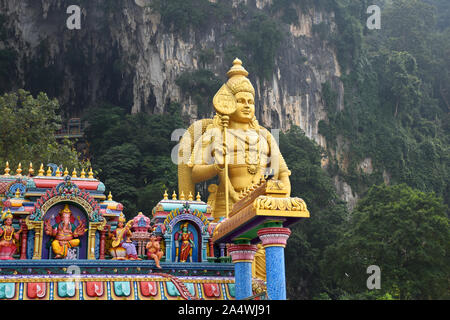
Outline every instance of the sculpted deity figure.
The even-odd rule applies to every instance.
[[[180,230],[175,234],[174,238],[176,247],[176,257],[179,258],[179,262],[186,262],[189,258],[192,263],[192,249],[195,245],[194,244],[194,237],[192,233],[188,229],[189,222],[181,223]]]
[[[146,246],[148,259],[152,259],[155,260],[155,264],[157,268],[161,268],[160,264],[160,260],[163,255],[163,253],[160,248],[160,242],[156,236],[152,235],[149,242],[148,242]]]
[[[12,227],[12,222],[13,216],[10,210],[3,213],[2,220],[4,223],[0,228],[0,260],[12,260],[12,257],[16,250],[16,246],[15,241],[19,240],[19,237],[22,230],[16,232],[13,226]]]
[[[83,235],[87,230],[85,227],[85,221],[78,218],[78,226],[75,225],[75,217],[73,216],[68,204],[65,204],[64,208],[61,210],[55,218],[55,223],[52,227],[50,219],[45,221],[45,233],[50,236],[56,238],[51,243],[52,249],[55,254],[55,258],[66,258],[68,253],[69,248],[79,247],[80,241],[79,237]]]
[[[112,238],[112,248],[114,259],[118,259],[141,260],[137,255],[136,247],[131,240],[132,233],[130,229],[133,222],[131,219],[125,226],[126,219],[122,212],[119,217],[118,224],[117,228],[113,232],[109,233],[109,237]],[[121,256],[117,249],[124,251],[125,248],[126,253],[125,257]]]
[[[182,137],[179,147],[178,160],[178,171],[179,193],[190,194],[195,194],[195,184],[219,176],[219,184],[211,184],[208,188],[209,194],[208,202],[212,208],[213,216],[217,222],[223,217],[227,217],[231,210],[233,204],[239,200],[239,194],[257,184],[261,178],[270,173],[284,184],[290,194],[289,170],[280,152],[275,138],[269,131],[258,124],[255,115],[255,90],[247,77],[248,73],[243,67],[241,61],[236,58],[233,62],[233,67],[227,72],[228,80],[219,90],[214,97],[213,103],[216,113],[213,119],[203,119],[195,122]]]

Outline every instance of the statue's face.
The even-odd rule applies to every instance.
[[[118,222],[118,227],[121,228],[124,226],[124,223],[121,221]]]
[[[66,223],[70,223],[70,218],[71,214],[69,213],[63,213],[63,222]]]
[[[8,226],[11,226],[12,224],[12,218],[8,218],[5,220],[5,224]]]
[[[250,122],[253,118],[255,113],[254,98],[252,94],[248,92],[238,92],[235,96],[237,102],[236,107],[236,111],[230,115],[230,120],[233,121],[246,123]]]

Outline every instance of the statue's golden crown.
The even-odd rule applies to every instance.
[[[3,213],[1,219],[3,221],[9,218],[13,218],[13,216],[9,208],[8,210]]]
[[[255,90],[250,81],[247,77],[248,73],[242,65],[242,61],[237,58],[233,61],[233,65],[227,73],[229,79],[219,90],[216,94],[213,99],[213,104],[215,109],[219,114],[226,115],[232,114],[236,109],[236,100],[235,95],[240,92],[248,92],[255,96]]]
[[[118,221],[121,222],[125,222],[126,220],[125,215],[122,213],[120,213]]]
[[[247,77],[248,73],[242,65],[242,61],[237,58],[233,61],[233,65],[227,73],[229,79],[226,84],[230,89],[234,96],[239,92],[247,92],[251,93],[255,96],[255,91],[253,86],[250,81]]]
[[[71,211],[68,204],[65,204],[63,210],[62,208],[59,212],[59,214],[67,213],[71,213]]]

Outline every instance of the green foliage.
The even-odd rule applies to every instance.
[[[383,169],[390,177],[390,183],[406,183],[412,187],[425,191],[434,191],[448,201],[450,199],[448,187],[450,181],[449,158],[449,131],[445,119],[448,119],[448,99],[450,95],[449,72],[441,72],[450,61],[446,52],[450,52],[447,39],[450,33],[433,32],[433,12],[428,5],[412,1],[415,6],[402,0],[385,6],[382,22],[383,32],[366,34],[359,48],[352,44],[348,47],[359,51],[353,56],[351,73],[342,77],[345,89],[344,111],[336,111],[337,96],[328,83],[323,84],[322,93],[329,120],[319,122],[319,132],[325,136],[330,147],[336,148],[338,135],[350,142],[347,155],[350,162],[347,169],[341,168],[337,171],[351,186],[353,191],[363,194],[371,184],[382,182]],[[338,22],[343,17],[356,19],[362,15],[357,5],[341,5],[337,13]],[[371,175],[361,174],[359,164],[365,157],[371,157],[375,172]],[[419,27],[413,25],[421,14],[425,20],[418,22]],[[408,39],[415,39],[417,47]],[[343,39],[336,39],[338,44]]]
[[[450,241],[450,232],[448,219],[442,198],[436,197],[435,193],[424,193],[402,184],[393,186],[380,185],[371,187],[366,197],[360,201],[341,237],[337,239],[336,243],[328,248],[322,266],[323,270],[334,279],[336,286],[351,295],[363,294],[367,292],[366,281],[368,277],[366,270],[369,265],[378,265],[381,270],[381,289],[373,293],[377,298],[384,299],[391,297],[402,299],[448,299],[448,276],[450,271],[448,263],[448,252]]]
[[[211,102],[215,94],[219,89],[221,85],[221,81],[211,70],[201,69],[190,72],[183,72],[176,81],[176,84],[179,85],[184,94],[188,94],[191,96],[198,107],[197,113],[199,117],[209,114],[213,111]]]
[[[290,299],[311,299],[326,290],[318,266],[326,247],[334,243],[338,235],[339,227],[344,221],[347,214],[346,204],[338,200],[331,179],[320,166],[321,158],[323,151],[314,142],[307,138],[300,128],[294,126],[291,130],[284,134],[280,134],[280,149],[292,174],[290,176],[292,195],[300,196],[305,200],[311,215],[309,219],[304,219],[294,226],[289,240],[289,244],[286,248],[286,258],[287,292]]]
[[[199,30],[204,29],[216,21],[222,21],[231,18],[231,3],[228,1],[220,0],[216,3],[212,3],[207,0],[154,0],[150,5],[150,7],[160,13],[163,24],[167,26],[171,26],[172,31],[176,33],[186,34],[190,27]]]
[[[336,20],[338,27],[338,29],[332,37],[337,50],[337,56],[340,66],[345,70],[353,67],[354,63],[359,57],[359,55],[363,41],[363,27],[361,23],[360,17],[351,15],[351,9],[343,5],[338,5],[336,12]],[[349,7],[353,6],[360,1],[356,2],[350,2]]]
[[[4,163],[8,160],[11,168],[15,168],[20,161],[24,170],[31,161],[36,172],[36,165],[52,163],[61,164],[65,167],[80,169],[84,166],[78,161],[78,155],[69,141],[66,141],[62,144],[58,144],[53,133],[61,126],[61,118],[57,113],[59,110],[59,105],[56,99],[50,100],[45,93],[41,93],[35,98],[27,91],[21,89],[16,92],[7,93],[0,97],[0,138],[0,163]]]
[[[279,27],[277,22],[266,14],[258,11],[259,12],[249,12],[245,18],[245,21],[248,21],[245,26],[238,26],[234,28],[233,33],[237,45],[228,46],[225,50],[225,61],[233,61],[235,57],[240,57],[250,74],[255,74],[262,78],[270,79],[274,68],[275,57],[280,45],[284,38],[283,30]]]
[[[210,64],[213,62],[214,62],[216,54],[215,53],[214,49],[210,48],[205,48],[201,50],[200,51],[199,56],[198,58],[199,62],[202,66],[204,69],[206,66],[206,65]]]
[[[387,35],[386,43],[389,48],[394,51],[407,51],[415,58],[420,66],[425,69],[429,69],[431,62],[431,36],[434,30],[436,22],[436,18],[433,6],[425,3],[419,0],[399,0],[393,2],[392,5],[386,7],[385,12],[383,16],[384,20],[383,26]]]
[[[172,190],[177,189],[177,168],[171,158],[171,152],[176,143],[171,141],[171,134],[176,129],[185,127],[180,114],[179,105],[173,104],[168,107],[168,112],[164,114],[149,115],[141,113],[131,115],[126,114],[125,110],[119,107],[108,105],[92,109],[86,118],[91,125],[85,130],[86,138],[90,145],[91,160],[94,168],[99,169],[99,177],[111,191],[115,200],[123,203],[125,213],[129,219],[137,214],[137,210],[149,214],[154,206],[161,200],[165,189]]]
[[[413,106],[417,104],[421,96],[420,88],[421,82],[417,75],[417,66],[415,58],[407,52],[399,52],[393,51],[388,54],[385,67],[386,69],[385,73],[392,75],[384,82],[385,92],[388,91],[394,102],[395,100],[395,112],[394,116],[397,116],[398,110],[406,109],[409,106]]]

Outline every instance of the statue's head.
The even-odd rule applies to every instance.
[[[255,123],[257,124],[255,116],[255,103],[254,99],[255,95],[255,90],[250,81],[247,77],[248,73],[242,65],[242,61],[237,58],[233,61],[233,66],[227,73],[228,79],[227,83],[222,86],[216,94],[213,100],[214,107],[219,114],[225,115],[229,115],[231,121],[247,123]]]
[[[121,228],[125,225],[126,219],[123,213],[120,213],[118,221],[118,227]]]
[[[6,212],[4,212],[1,218],[3,221],[5,225],[10,226],[12,225],[13,216],[9,208]]]
[[[181,230],[185,232],[188,231],[188,224],[189,226],[188,222],[184,222],[186,223],[181,224],[180,229]]]
[[[65,204],[63,209],[61,210],[60,210],[59,214],[61,218],[62,221],[66,223],[73,222],[72,219],[72,213],[70,209],[68,204]]]

